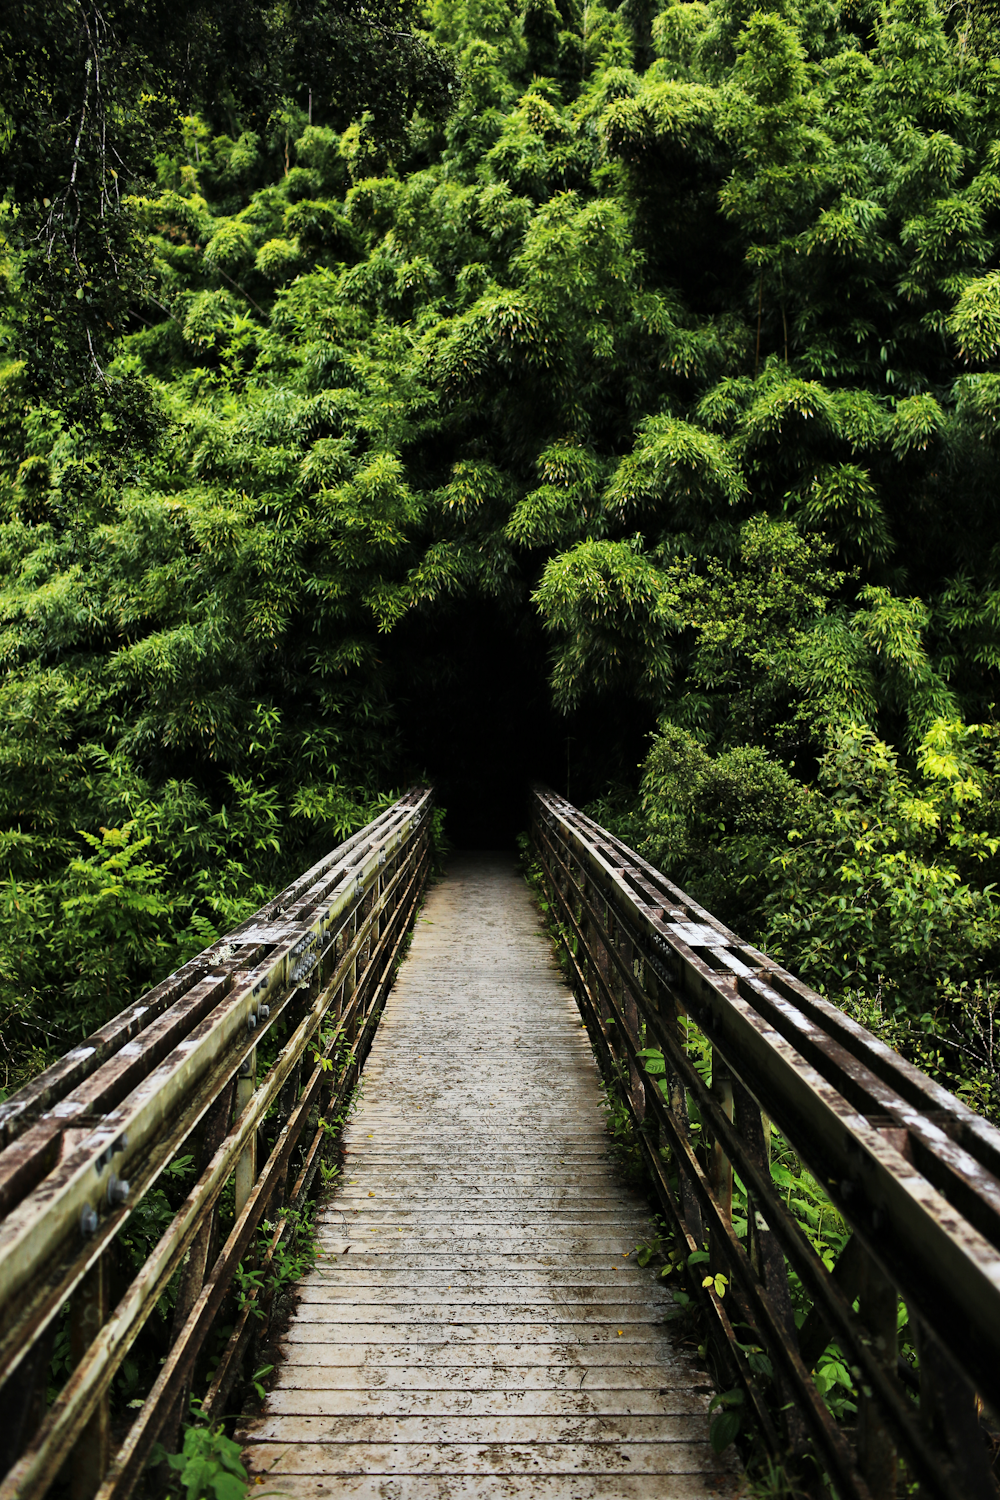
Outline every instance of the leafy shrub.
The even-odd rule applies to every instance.
[[[255,264],[257,270],[269,280],[275,282],[280,282],[289,280],[305,267],[305,259],[297,242],[289,239],[275,238],[265,242],[258,251]]]
[[[187,1500],[243,1500],[247,1492],[248,1476],[242,1463],[240,1445],[226,1436],[222,1424],[216,1427],[190,1426],[185,1429],[181,1453],[166,1455],[166,1462],[176,1475],[177,1492]]]
[[[253,245],[248,225],[238,220],[228,220],[219,224],[206,248],[204,258],[207,266],[232,273],[249,263],[253,257]]]

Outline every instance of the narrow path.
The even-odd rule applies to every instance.
[[[563,984],[523,882],[504,856],[461,856],[429,896],[364,1071],[363,1101],[348,1129],[343,1183],[320,1212],[321,1260],[304,1283],[277,1380],[262,1415],[244,1426],[245,1459],[266,1493],[379,1500],[428,1500],[504,1496],[557,1500],[626,1497],[689,1500],[737,1493],[741,1487],[730,1459],[716,1460],[708,1443],[707,1378],[673,1347],[663,1320],[671,1299],[652,1271],[640,1270],[630,1252],[650,1232],[646,1202],[621,1185],[609,1160],[597,1070],[575,1003]]]

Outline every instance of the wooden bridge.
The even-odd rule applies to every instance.
[[[665,1321],[672,1299],[631,1252],[654,1231],[645,1199],[623,1187],[610,1160],[593,1051],[512,860],[466,857],[431,892],[366,1064],[363,1100],[345,1135],[344,1182],[322,1210],[319,1268],[306,1279],[266,1414],[242,1429],[250,1471],[267,1476],[268,1492],[344,1496],[623,1495],[694,1497],[731,1493],[732,1464],[718,1461],[708,1443],[710,1378],[668,1338]]]
[[[501,861],[464,859],[421,905],[429,869],[429,793],[415,791],[322,861],[248,922],[140,999],[0,1108],[0,1500],[156,1495],[163,1482],[157,1443],[174,1452],[193,1392],[203,1423],[236,1425],[257,1492],[415,1500],[453,1496],[656,1496],[666,1500],[741,1493],[741,1461],[778,1463],[803,1495],[993,1497],[994,1412],[1000,1409],[1000,1131],[746,944],[629,850],[554,794],[533,798],[535,843],[549,928],[572,995],[521,880]],[[771,1178],[769,1140],[777,1129],[853,1233],[831,1270]],[[261,1374],[276,1290],[318,1195],[316,1267],[302,1281],[276,1370]],[[610,1153],[593,1055],[631,1124],[651,1198],[626,1187]],[[816,1384],[815,1367],[832,1348],[849,1369],[857,1413],[835,1419]],[[638,1266],[634,1247],[655,1233],[676,1268],[669,1282]],[[902,1359],[897,1324],[915,1331],[916,1355]]]

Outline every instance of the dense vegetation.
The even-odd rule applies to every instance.
[[[0,979],[8,1085],[212,935],[414,775],[435,774],[466,838],[495,836],[482,805],[499,806],[511,832],[531,773],[567,788],[730,921],[990,1110],[998,1108],[993,1039],[1000,779],[994,707],[1000,651],[1000,270],[1000,74],[987,13],[925,0],[648,2],[432,0],[402,52],[368,43],[364,10],[198,4],[135,8],[122,0],[100,109],[80,106],[91,44],[52,50],[62,10],[13,25],[5,55],[6,364],[0,372],[1,853],[5,877]]]

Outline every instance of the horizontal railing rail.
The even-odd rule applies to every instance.
[[[689,1274],[690,1294],[701,1299],[716,1378],[739,1393],[759,1437],[774,1455],[789,1458],[810,1493],[827,1482],[843,1500],[887,1500],[896,1493],[899,1456],[922,1495],[974,1500],[995,1496],[991,1446],[981,1413],[1000,1410],[1000,1132],[853,1020],[733,934],[628,847],[554,793],[539,791],[533,799],[533,837],[572,983],[607,1073],[621,1081],[666,1220],[684,1253],[703,1274]],[[848,1224],[852,1234],[831,1272],[771,1178],[768,1141],[772,1122]],[[839,1347],[858,1387],[858,1417],[851,1426],[833,1419],[814,1378],[814,1367],[832,1339]],[[917,1339],[918,1360],[904,1362],[896,1349],[900,1298]],[[812,1310],[798,1328],[788,1282],[791,1267]],[[710,1045],[711,1070],[693,1065],[690,1043],[692,1025]],[[734,1175],[747,1196],[744,1234],[733,1223]],[[766,1351],[770,1372],[748,1359],[753,1348]],[[656,1051],[663,1055],[663,1079],[648,1070]]]
[[[428,875],[431,795],[422,788],[403,797],[225,938],[186,964],[0,1107],[0,1473],[0,1500],[31,1500],[67,1476],[73,1500],[122,1500],[132,1492],[158,1441],[174,1443],[186,1411],[196,1364],[243,1262],[260,1261],[219,1358],[202,1408],[207,1418],[222,1416],[246,1354],[261,1340],[269,1315],[266,1268],[288,1248],[333,1130],[352,1094]],[[117,1243],[152,1189],[184,1154],[196,1162],[197,1178],[139,1270],[124,1284]],[[169,1327],[166,1353],[154,1382],[125,1434],[112,1430],[109,1392],[130,1350],[156,1312]],[[70,1373],[52,1402],[46,1400],[54,1337],[68,1323]],[[271,1227],[267,1248],[258,1249],[262,1224]],[[258,1078],[258,1057],[270,1059]]]

